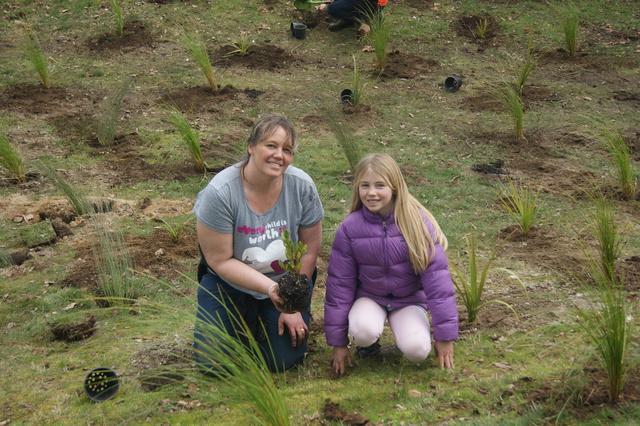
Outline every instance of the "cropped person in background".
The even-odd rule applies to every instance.
[[[337,20],[328,26],[329,30],[334,32],[353,27],[360,24],[358,30],[369,34],[370,28],[367,22],[373,16],[377,16],[387,4],[387,0],[334,0],[326,6],[327,12]]]
[[[331,363],[333,376],[339,377],[345,375],[346,365],[352,366],[350,342],[363,357],[379,351],[379,340],[387,320],[393,333],[398,348],[410,361],[417,362],[425,360],[431,351],[431,325],[440,368],[454,368],[454,342],[458,337],[458,316],[454,289],[445,252],[447,240],[433,215],[409,192],[400,168],[390,155],[383,154],[369,154],[360,161],[355,171],[351,212],[338,228],[333,244],[329,262],[324,311],[324,325],[327,344],[334,347]],[[431,314],[431,324],[427,312]]]
[[[322,237],[322,222],[324,211],[314,182],[305,172],[291,165],[298,144],[294,127],[284,116],[270,114],[255,125],[248,140],[246,160],[219,172],[199,194],[193,210],[197,218],[197,234],[202,256],[198,271],[199,282],[194,349],[196,362],[201,371],[210,373],[219,366],[211,349],[216,343],[212,337],[212,325],[226,329],[229,334],[242,340],[234,328],[236,321],[231,317],[237,310],[260,345],[264,356],[273,371],[283,371],[303,361],[307,346],[310,318],[310,312],[282,312],[282,300],[279,296],[276,282],[284,273],[278,262],[286,260],[285,248],[281,238],[282,229],[287,229],[293,242],[300,241],[308,246],[301,260],[302,268],[299,273],[307,275],[312,284]]]

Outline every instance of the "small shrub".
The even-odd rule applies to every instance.
[[[285,275],[278,280],[278,291],[280,296],[283,300],[284,310],[287,312],[303,312],[310,310],[311,295],[311,291],[308,277],[299,273],[302,266],[301,259],[302,255],[306,252],[307,246],[299,241],[294,244],[290,237],[290,232],[285,228],[280,236],[284,244],[287,259],[285,262],[279,261],[280,267],[285,271]]]

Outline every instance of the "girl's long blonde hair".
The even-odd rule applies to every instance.
[[[434,243],[440,243],[445,250],[448,245],[447,239],[438,224],[435,218],[415,197],[410,194],[400,168],[396,162],[390,155],[375,153],[367,155],[361,159],[356,167],[353,189],[353,197],[350,213],[359,210],[364,206],[359,195],[359,185],[366,173],[370,171],[378,175],[384,179],[393,191],[394,195],[392,202],[394,203],[393,209],[396,223],[405,239],[408,247],[410,260],[416,273],[424,271],[433,257],[435,250]],[[435,242],[432,238],[420,212],[424,213],[433,226],[435,233]]]

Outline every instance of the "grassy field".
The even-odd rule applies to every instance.
[[[640,190],[629,191],[640,175],[639,91],[640,11],[637,1],[470,1],[390,0],[384,15],[390,31],[384,70],[377,69],[372,40],[358,37],[354,28],[332,34],[326,27],[332,21],[320,5],[298,11],[289,0],[204,1],[60,0],[49,2],[14,0],[0,4],[0,336],[1,358],[0,424],[254,424],[261,415],[242,387],[201,376],[192,366],[190,346],[195,312],[198,251],[191,209],[198,193],[217,171],[241,158],[251,126],[265,113],[283,113],[297,126],[301,148],[293,163],[313,176],[325,207],[324,236],[313,302],[309,352],[303,366],[272,377],[288,411],[290,424],[638,424],[640,389],[638,315],[640,283]],[[467,240],[474,234],[479,269],[492,259],[482,302],[476,322],[468,322],[466,306],[459,297],[460,328],[455,371],[440,371],[433,356],[418,365],[406,361],[386,331],[379,356],[357,359],[345,378],[332,380],[329,369],[330,352],[323,335],[324,276],[335,230],[347,213],[351,196],[351,165],[336,133],[336,124],[362,152],[389,152],[401,165],[412,192],[432,211],[449,239],[448,259],[465,275],[471,266]],[[603,245],[597,235],[599,199],[609,205],[614,236],[612,269],[620,285],[627,337],[623,361],[626,381],[616,401],[610,401],[609,381],[581,314],[601,305],[592,258],[599,259]],[[111,367],[120,376],[120,392],[104,403],[92,403],[83,392],[83,378],[95,367]],[[525,234],[504,206],[524,192],[539,192],[532,227]],[[526,78],[520,87],[522,137],[516,137],[513,109],[499,102],[506,86],[517,88],[525,70]],[[203,44],[218,89],[213,89],[183,37],[186,32]],[[109,283],[126,280],[132,304],[105,303]],[[341,104],[341,91],[358,87],[363,91],[360,105]],[[620,134],[628,156],[611,154],[605,136]],[[191,141],[197,140],[204,163],[198,163],[176,122],[186,126]],[[575,54],[567,43],[567,15],[577,18]],[[292,38],[291,22],[306,23],[306,39]],[[463,85],[453,93],[444,89],[446,77],[459,77]],[[105,262],[104,235],[112,235],[109,262]],[[246,55],[230,54],[245,42],[250,43]],[[100,213],[79,213],[78,205]]]

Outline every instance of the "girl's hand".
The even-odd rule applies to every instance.
[[[285,328],[289,332],[291,339],[292,346],[295,347],[301,346],[306,338],[308,338],[308,327],[304,321],[300,312],[290,314],[288,313],[281,313],[278,322],[278,327],[279,335],[283,335]]]
[[[453,341],[435,341],[435,354],[438,355],[440,368],[451,370],[454,368],[454,346]]]
[[[350,368],[352,365],[352,361],[349,349],[345,346],[346,347],[334,347],[331,361],[332,375],[335,379],[344,376],[346,368],[345,367],[345,358]]]

